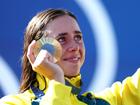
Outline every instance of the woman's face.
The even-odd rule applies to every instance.
[[[80,69],[84,61],[85,57],[85,49],[83,40],[81,31],[79,26],[75,19],[70,16],[66,15],[62,16],[61,16],[48,23],[46,30],[50,32],[51,33],[47,36],[55,38],[61,45],[62,47],[62,56],[60,60],[58,63],[63,70],[65,75],[69,77],[78,75],[80,73]]]

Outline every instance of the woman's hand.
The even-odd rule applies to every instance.
[[[35,55],[33,51],[33,50],[35,47],[36,42],[34,39],[28,47],[27,56],[31,64],[34,71],[50,79],[51,80],[53,79],[59,82],[64,83],[64,73],[62,69],[58,64],[54,63],[55,58],[49,53],[48,52],[47,50],[41,50],[37,56],[36,58]]]

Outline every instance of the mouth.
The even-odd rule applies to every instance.
[[[67,61],[73,63],[78,63],[79,62],[81,57],[79,56],[74,56],[72,57],[65,58],[62,60]]]

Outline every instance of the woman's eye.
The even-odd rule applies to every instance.
[[[66,40],[65,37],[61,37],[57,39],[58,42],[62,44],[64,44]]]
[[[75,41],[78,42],[82,40],[82,36],[80,35],[76,35],[74,38]]]

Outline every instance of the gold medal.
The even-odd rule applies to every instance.
[[[55,39],[50,37],[46,37],[43,35],[36,43],[34,51],[35,56],[37,56],[41,49],[47,50],[55,59],[55,62],[59,61],[62,55],[62,48],[59,42]]]

